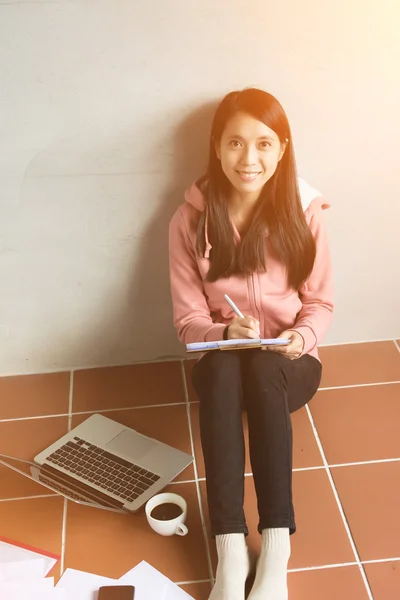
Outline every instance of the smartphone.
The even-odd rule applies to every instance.
[[[134,586],[104,586],[99,589],[98,596],[98,600],[134,600],[134,595],[135,590]]]

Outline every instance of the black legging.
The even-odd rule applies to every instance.
[[[293,361],[275,352],[253,349],[237,351],[211,351],[197,362],[193,371],[193,383],[200,401],[200,431],[206,471],[207,493],[212,535],[232,533],[248,533],[243,507],[245,454],[242,421],[242,410],[246,409],[248,416],[250,456],[258,503],[259,521],[259,532],[266,528],[288,527],[293,534],[296,530],[292,497],[292,430],[290,412],[294,412],[309,402],[317,390],[320,382],[322,369],[319,360],[307,355]]]

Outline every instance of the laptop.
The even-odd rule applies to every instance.
[[[75,502],[113,511],[134,513],[154,495],[161,490],[193,461],[192,456],[163,443],[143,435],[136,431],[99,414],[94,414],[86,420],[36,456],[34,462],[26,461],[0,454],[0,463]]]

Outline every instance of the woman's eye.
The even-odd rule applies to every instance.
[[[238,148],[240,146],[240,142],[236,140],[231,140],[230,142],[230,146],[235,147],[233,148]]]
[[[271,145],[271,143],[266,141],[264,141],[260,143],[260,146],[262,149],[266,149],[270,147]]]

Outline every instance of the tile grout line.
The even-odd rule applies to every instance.
[[[66,541],[67,516],[68,506],[68,500],[64,497],[63,504],[62,533],[61,534],[61,549],[60,572],[60,576],[63,575],[65,563]],[[72,369],[70,372],[70,386],[69,393],[68,416],[68,424],[67,429],[69,433],[71,431],[72,423],[73,396],[74,390],[74,372]]]
[[[359,564],[356,562],[348,562],[342,563],[321,565],[292,569],[288,569],[288,573],[296,573],[314,571],[343,568],[346,567],[359,567]],[[376,564],[394,562],[400,562],[400,557],[395,557],[393,558],[381,559],[377,559],[366,561],[360,561],[360,565]]]
[[[400,557],[391,557],[393,558],[378,559],[374,559],[370,560],[362,561],[362,564],[374,564],[392,562],[398,562],[400,561]]]
[[[400,462],[400,457],[398,458],[380,459],[348,463],[328,464],[329,469],[338,468],[343,468],[356,466],[360,466],[382,464],[395,463]],[[4,498],[0,498],[0,502],[4,502],[17,500],[32,499],[46,497],[58,497],[60,494],[44,494],[40,495],[36,495],[20,497]],[[204,482],[206,481],[205,477],[197,477],[197,479],[179,480],[172,481],[167,485],[174,485],[189,484],[199,482]],[[313,471],[326,470],[325,465],[319,465],[317,466],[296,468],[292,469],[292,473]],[[249,472],[244,474],[244,477],[252,477],[254,473]]]
[[[118,407],[105,409],[101,408],[90,410],[73,412],[69,410],[67,413],[49,414],[37,415],[25,417],[18,417],[14,418],[0,419],[0,423],[19,421],[34,420],[48,418],[53,418],[70,416],[70,412],[74,415],[81,415],[99,413],[118,412],[151,408],[155,408],[173,406],[186,405],[186,402],[175,402],[173,403],[167,403],[144,405],[124,407]],[[394,381],[376,382],[322,387],[318,388],[318,392],[346,389],[368,387],[372,386],[393,385],[400,384],[400,380],[392,380]],[[188,403],[191,404],[199,404],[199,400],[194,400]],[[395,340],[393,340],[394,344],[400,353],[400,348]],[[185,359],[182,359],[181,363],[183,363]],[[71,371],[73,377],[74,371]],[[71,402],[71,398],[69,398],[69,402]]]
[[[400,458],[390,458],[386,459],[378,459],[366,461],[362,461],[347,463],[328,464],[329,469],[336,468],[343,468],[355,466],[371,465],[378,464],[390,463],[395,462],[399,462]],[[316,468],[314,468],[309,469],[312,470]]]
[[[178,402],[174,403],[166,403],[149,405],[145,405],[126,407],[121,407],[106,409],[102,409],[83,411],[72,412],[72,415],[80,415],[100,413],[114,412],[118,412],[151,408],[157,408],[173,406],[185,406],[187,402]],[[47,418],[51,418],[64,417],[69,416],[69,412],[66,413],[52,414],[34,416],[26,417],[21,417],[5,419],[0,419],[0,423],[17,421],[34,420]]]
[[[182,360],[190,360],[178,355],[163,359],[159,359],[155,358],[132,363],[110,364],[97,364],[86,366],[71,366],[54,370],[36,371],[13,372],[3,373],[0,377],[18,377],[39,375],[50,375],[68,373],[71,371],[92,371],[98,369],[120,369],[152,364],[179,362]],[[392,337],[390,340],[383,340],[386,341],[392,341]]]
[[[310,571],[314,571],[319,570],[340,568],[352,566],[359,566],[358,562],[346,562],[348,563],[343,563],[320,565],[293,569],[289,569],[287,573],[292,573]],[[391,562],[400,562],[400,557],[390,557],[392,558],[378,559],[368,560],[359,562],[363,565],[372,564],[386,563]]]
[[[142,409],[153,408],[160,408],[169,406],[173,406],[186,405],[186,402],[177,402],[173,403],[167,403],[144,405],[134,406],[104,409],[99,408],[99,409],[84,411],[73,412],[74,415],[91,414],[95,413],[116,412]]]
[[[348,463],[326,464],[330,469],[335,468],[344,468],[349,467],[371,465],[380,464],[395,463],[400,462],[400,457],[396,458],[378,459],[366,461],[361,461]],[[293,473],[302,472],[323,470],[327,469],[325,465],[315,465],[317,466],[294,468],[292,470]],[[192,483],[205,481],[205,477],[199,477],[196,479],[171,481],[169,485],[178,485],[182,483]],[[252,472],[244,473],[244,477],[249,477],[254,476]]]
[[[79,367],[80,366],[73,366],[52,370],[46,370],[38,373],[37,371],[14,372],[4,373],[1,377],[17,377],[37,375],[49,375],[63,373],[67,373],[71,371],[86,371],[98,369],[124,368],[152,364],[162,364],[166,363],[196,360],[196,355],[191,358],[186,358],[187,353],[181,354],[162,356],[131,363],[101,364],[96,364]],[[321,344],[318,348],[328,348],[341,346],[371,344],[396,341],[392,338],[382,338],[384,339],[363,340],[340,342],[336,342]]]
[[[312,571],[317,571],[327,569],[335,569],[355,566],[357,567],[359,563],[352,561],[354,562],[339,563],[335,564],[319,565],[308,567],[288,569],[288,573],[296,573]]]
[[[181,372],[182,380],[186,402],[186,407],[188,422],[191,450],[194,459],[193,464],[195,477],[196,481],[195,482],[197,494],[200,515],[205,545],[208,568],[210,577],[209,581],[212,585],[214,580],[210,550],[208,537],[204,514],[199,482],[196,457],[195,453],[193,435],[190,411],[190,405],[185,371],[183,359],[181,362]]]
[[[4,419],[0,419],[0,423],[14,422],[35,420],[53,418],[64,417],[68,417],[68,413],[60,413],[58,414],[39,415],[37,416],[23,417]]]
[[[309,405],[305,406],[307,412],[322,459],[324,463],[326,472],[344,525],[347,533],[350,544],[366,589],[369,599],[374,600],[372,592],[364,569],[357,550],[345,513],[329,467],[321,441],[310,410]]]
[[[326,570],[343,568],[350,567],[357,567],[359,563],[355,562],[347,562],[343,563],[320,565],[300,568],[288,569],[287,573],[299,573],[304,572]],[[361,561],[362,565],[396,562],[400,562],[400,557],[392,557],[394,558],[379,559],[375,559],[367,561]],[[200,583],[209,583],[209,580],[192,580],[194,581],[189,581],[173,582],[177,585],[186,585]]]
[[[394,380],[392,381],[379,382],[375,382],[356,384],[352,384],[336,386],[332,386],[322,387],[318,388],[318,392],[324,391],[328,391],[346,389],[358,388],[374,386],[391,385],[395,385],[400,383],[400,380]]]
[[[398,458],[381,459],[366,461],[335,464],[328,464],[329,469],[338,468],[344,468],[348,467],[369,465],[393,463],[400,462],[400,457]],[[4,502],[16,500],[32,499],[37,498],[59,496],[59,494],[45,494],[39,495],[21,497],[11,498],[0,498],[0,502]],[[318,466],[296,468],[292,469],[292,473],[325,470],[327,468],[323,465],[318,465]],[[199,482],[205,482],[205,477],[199,477],[195,479],[171,481],[168,485],[174,485],[187,484]],[[244,477],[252,477],[252,472],[244,473]]]
[[[317,565],[309,567],[305,567],[290,569],[288,569],[288,573],[299,573],[304,572],[326,570],[343,568],[350,567],[358,567],[358,562],[347,562],[345,563],[341,563],[321,565]],[[392,558],[379,559],[375,559],[371,560],[361,561],[361,565],[375,564],[395,562],[400,562],[400,557],[390,557]],[[177,585],[186,585],[200,583],[209,583],[209,580],[194,580],[188,581],[173,582]]]
[[[60,578],[64,572],[65,561],[66,539],[67,512],[68,508],[68,502],[67,498],[63,498],[63,516],[62,521],[61,544],[61,548],[60,571]]]
[[[59,497],[59,494],[55,493],[53,494],[44,494],[29,496],[20,497],[12,498],[2,498],[0,499],[0,503],[5,502],[13,501],[26,500],[31,500],[40,498],[44,498]]]

